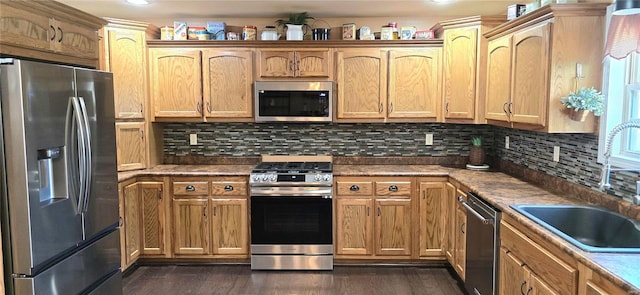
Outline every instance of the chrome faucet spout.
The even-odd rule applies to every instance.
[[[613,140],[616,135],[623,130],[631,128],[640,128],[640,120],[636,119],[621,123],[613,128],[610,132],[605,143],[604,161],[603,165],[601,169],[601,175],[599,185],[600,189],[604,191],[611,188],[610,179],[610,174],[612,170],[609,160],[612,152]],[[638,169],[614,169],[614,171],[638,171]]]

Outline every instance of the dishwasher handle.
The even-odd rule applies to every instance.
[[[493,225],[495,222],[496,221],[492,218],[486,218],[479,213],[466,202],[464,200],[462,197],[459,197],[458,200],[466,209],[478,218],[480,219],[483,224],[489,225],[489,224]]]

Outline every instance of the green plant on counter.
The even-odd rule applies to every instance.
[[[589,111],[593,112],[595,116],[599,116],[603,113],[604,105],[604,96],[600,92],[596,90],[592,87],[588,88],[582,87],[577,91],[573,91],[567,96],[561,98],[562,104],[568,109],[572,109],[576,111],[582,110]]]
[[[471,142],[472,140],[472,145],[475,146],[481,146],[482,144],[482,138],[479,136],[474,136],[473,138],[472,136]]]
[[[310,19],[315,19],[309,15],[308,12],[302,12],[300,13],[290,13],[288,19],[280,19],[275,22],[280,26],[285,26],[286,24],[303,25],[307,25],[307,20]]]

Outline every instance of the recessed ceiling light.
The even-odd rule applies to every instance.
[[[452,1],[450,0],[432,0],[430,1],[438,3]]]
[[[127,3],[137,5],[146,5],[150,3],[146,0],[125,0]]]

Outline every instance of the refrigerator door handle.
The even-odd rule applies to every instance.
[[[70,181],[69,179],[70,186],[73,185],[69,192],[76,193],[76,185],[79,184],[79,189],[77,193],[77,209],[79,214],[82,211],[85,192],[87,190],[86,185],[86,142],[86,134],[84,127],[82,116],[80,112],[80,105],[76,97],[70,97],[67,115],[66,134],[66,143],[70,152],[69,175]],[[77,145],[77,154],[74,149]],[[78,162],[75,162],[76,158]]]
[[[81,209],[84,214],[88,211],[88,204],[90,196],[91,189],[92,173],[92,149],[91,134],[89,122],[88,114],[85,102],[83,97],[78,97],[78,99],[82,115],[82,121],[84,125],[85,137],[85,164],[84,162],[85,170],[85,190],[83,198],[83,206]]]

